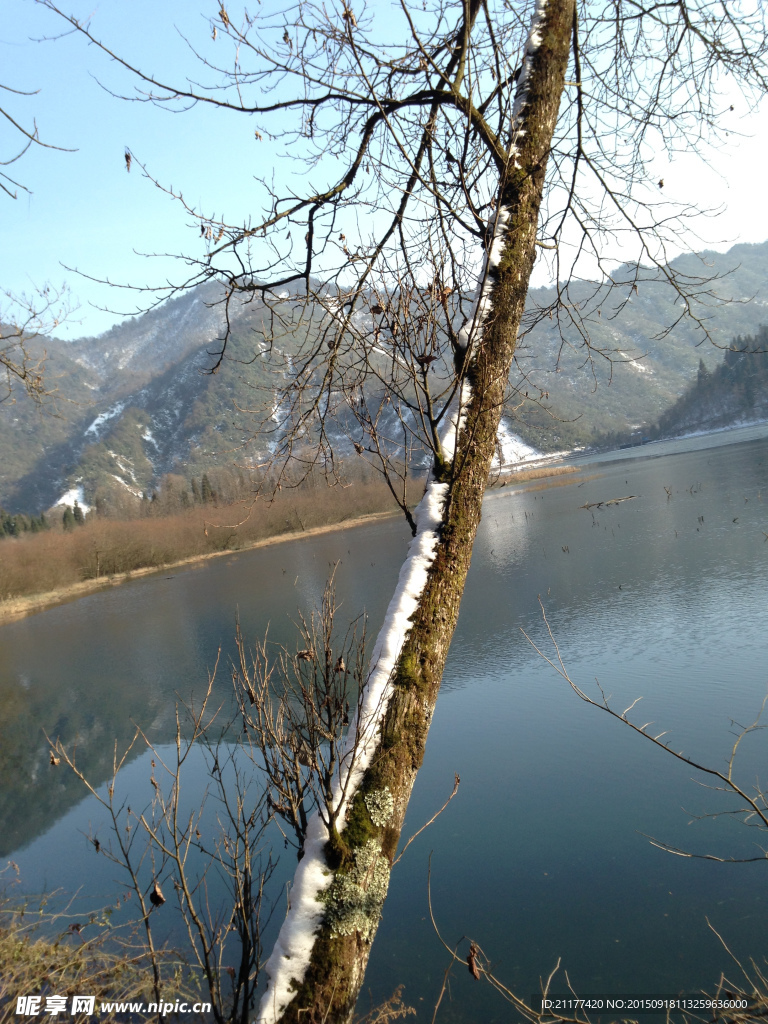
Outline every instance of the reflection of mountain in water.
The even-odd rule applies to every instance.
[[[0,857],[21,846],[46,827],[68,807],[84,798],[84,787],[64,765],[51,766],[45,733],[52,739],[60,738],[70,750],[76,745],[76,764],[97,785],[111,776],[115,746],[121,754],[133,739],[136,724],[142,725],[153,740],[172,739],[174,724],[172,699],[158,691],[157,679],[136,669],[141,660],[123,646],[114,629],[97,637],[89,633],[88,623],[79,622],[79,603],[65,606],[71,626],[63,631],[50,611],[42,615],[48,617],[44,648],[24,654],[24,634],[37,634],[33,619],[3,627],[5,641],[0,648],[0,818],[4,824],[0,837]],[[72,645],[80,646],[80,659],[72,659]],[[123,634],[129,648],[142,646]],[[140,742],[129,761],[142,752]]]
[[[319,604],[330,567],[340,561],[336,579],[343,623],[366,610],[382,617],[396,580],[409,532],[404,520],[394,519],[375,525],[375,549],[370,548],[365,528],[342,530],[200,563],[166,577],[166,572],[91,595],[0,628],[0,857],[14,851],[42,832],[83,796],[83,787],[63,766],[51,767],[43,729],[53,740],[58,736],[70,748],[77,743],[77,763],[96,785],[110,777],[116,739],[119,752],[126,748],[139,724],[154,743],[171,742],[175,735],[175,701],[200,700],[218,658],[213,704],[222,709],[218,727],[224,730],[231,705],[231,664],[236,614],[246,638],[262,638],[268,629],[270,641],[295,648],[297,608],[308,614]],[[374,636],[378,618],[369,631]]]
[[[115,737],[121,749],[130,742],[136,722],[158,743],[173,739],[175,700],[201,694],[221,644],[215,701],[229,705],[229,665],[236,608],[246,637],[263,636],[268,624],[270,639],[292,646],[297,605],[308,611],[319,602],[329,568],[339,559],[338,580],[343,622],[367,608],[373,617],[368,636],[373,637],[397,577],[409,531],[403,521],[394,520],[218,559],[167,579],[161,574],[2,627],[0,645],[0,812],[3,855],[25,844],[83,796],[81,786],[61,767],[51,768],[43,732],[78,746],[78,761],[97,784],[110,776]],[[676,602],[706,606],[740,574],[754,582],[756,546],[763,542],[763,503],[757,498],[768,462],[764,441],[680,454],[680,443],[666,445],[674,454],[585,467],[582,474],[492,492],[487,499],[450,664],[461,668],[446,673],[445,688],[469,685],[480,675],[502,671],[528,653],[518,625],[539,628],[537,596],[552,596],[560,610],[560,628],[574,637],[598,624],[613,651],[640,622],[656,622],[662,607],[673,629]],[[582,505],[616,497],[623,493],[638,493],[637,500],[595,510],[579,509]]]
[[[730,961],[705,924],[707,916],[741,956],[765,947],[767,922],[751,870],[663,855],[639,833],[652,834],[679,847],[725,856],[753,856],[754,830],[734,828],[729,816],[689,826],[691,814],[711,812],[720,796],[690,782],[692,772],[582,703],[528,645],[520,625],[540,644],[549,644],[536,596],[540,595],[573,680],[597,696],[596,676],[620,711],[641,695],[637,723],[654,720],[686,754],[720,767],[732,747],[731,720],[752,722],[764,696],[768,637],[762,611],[768,604],[764,540],[768,427],[715,438],[663,443],[583,466],[581,474],[489,492],[425,757],[408,810],[411,834],[443,804],[457,771],[463,780],[456,800],[410,848],[393,879],[366,981],[375,1003],[391,994],[393,976],[415,999],[431,997],[445,971],[444,954],[425,915],[427,865],[433,848],[431,892],[442,929],[458,937],[469,925],[503,966],[504,982],[528,993],[560,955],[578,992],[599,992],[606,976],[623,991],[707,991]],[[344,621],[368,607],[374,637],[397,576],[408,539],[405,524],[390,521],[245,553],[169,579],[157,577],[48,612],[0,631],[3,684],[14,732],[29,730],[14,755],[39,747],[40,725],[84,732],[83,755],[107,776],[114,734],[129,736],[128,714],[153,725],[153,736],[168,738],[175,694],[200,693],[221,642],[217,699],[228,700],[228,654],[236,604],[246,638],[264,634],[292,647],[297,603],[305,610],[318,601],[330,566],[341,559],[337,577]],[[87,879],[107,899],[117,891],[113,867],[76,833],[99,823],[85,802],[54,824],[82,794],[46,765],[43,751],[18,766],[5,757],[0,787],[23,841],[50,828],[41,842],[17,854],[21,872],[36,865],[50,886]],[[455,987],[452,1009],[456,1020],[504,1021],[504,1005],[488,986],[479,995],[470,981]],[[764,763],[764,734],[756,733],[744,744],[739,777],[750,787]],[[149,801],[147,758],[134,761],[125,774],[132,801]],[[190,803],[206,784],[197,762],[189,775]],[[596,505],[630,493],[638,496],[620,505]],[[291,871],[296,860],[289,853],[279,867]]]

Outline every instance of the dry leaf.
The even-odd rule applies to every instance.
[[[158,907],[163,905],[166,901],[158,882],[155,880],[149,897],[152,904]]]

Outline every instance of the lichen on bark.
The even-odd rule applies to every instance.
[[[353,855],[354,863],[351,869],[345,873],[338,873],[334,882],[322,897],[326,907],[326,919],[333,937],[358,933],[363,941],[369,942],[375,932],[388,888],[390,865],[379,844],[374,840],[369,840],[365,845],[356,849]]]

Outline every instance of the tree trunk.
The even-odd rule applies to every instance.
[[[340,848],[328,851],[336,877],[328,892],[326,916],[314,942],[309,966],[289,1005],[279,1014],[263,1005],[258,1019],[300,1024],[339,1024],[350,1019],[362,982],[412,786],[421,763],[442,674],[458,615],[496,442],[505,391],[535,255],[535,241],[547,162],[564,86],[576,0],[539,0],[529,43],[526,73],[520,76],[527,97],[516,117],[517,140],[499,195],[500,225],[491,256],[489,301],[469,365],[470,398],[458,440],[435,555],[409,631],[394,670],[394,692],[385,714],[377,749],[350,809]],[[331,904],[348,900],[348,885],[371,893],[367,920],[355,929],[342,928]]]

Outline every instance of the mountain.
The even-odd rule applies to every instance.
[[[98,337],[68,342],[49,338],[32,343],[47,353],[48,380],[59,390],[42,413],[18,391],[15,403],[0,403],[0,506],[9,511],[40,512],[73,488],[91,505],[99,494],[116,503],[156,488],[166,472],[198,476],[217,467],[257,464],[272,441],[264,436],[243,448],[254,427],[273,414],[274,373],[286,367],[308,328],[299,320],[293,331],[271,332],[275,322],[259,300],[230,304],[231,339],[219,373],[210,375],[225,324],[222,288],[211,282],[118,325]],[[700,283],[692,309],[706,324],[711,340],[690,321],[680,320],[680,298],[669,284],[642,273],[635,291],[629,269],[620,267],[613,275],[618,285],[611,295],[590,281],[570,283],[559,326],[556,317],[534,323],[536,312],[553,302],[555,289],[532,289],[505,412],[506,428],[545,452],[595,442],[608,434],[627,434],[654,422],[695,382],[702,354],[713,374],[722,360],[722,350],[738,335],[757,335],[768,316],[768,243],[735,246],[725,254],[710,252],[674,259],[670,266],[694,282],[716,273],[715,287]],[[589,323],[591,358],[569,316],[569,306],[577,306]],[[350,446],[343,418],[332,432],[335,444]],[[290,311],[290,297],[285,293],[285,312]]]
[[[219,335],[225,324],[222,289],[214,283],[209,282],[181,296],[173,298],[141,315],[129,318],[98,337],[85,337],[65,344],[69,355],[99,380],[99,389],[113,397],[131,393],[188,356],[211,344]]]
[[[724,360],[710,372],[702,358],[696,376],[679,399],[659,417],[658,421],[644,433],[651,438],[661,438],[768,418],[768,328],[763,327],[756,337],[737,337],[734,344],[741,351],[726,351]]]
[[[545,450],[599,442],[605,434],[623,435],[654,422],[683,392],[696,375],[702,355],[713,370],[723,359],[723,352],[737,335],[756,335],[768,317],[768,244],[736,245],[724,254],[709,252],[674,259],[670,265],[677,273],[685,274],[700,296],[692,302],[692,311],[706,327],[706,331],[688,319],[680,320],[682,300],[668,283],[641,279],[635,292],[628,268],[618,268],[613,279],[627,282],[608,297],[590,281],[570,285],[569,302],[580,304],[589,320],[591,353],[586,349],[574,327],[564,329],[562,339],[556,322],[543,321],[521,340],[516,361],[525,373],[512,383],[533,396],[535,384],[549,396],[537,405],[527,400],[516,412],[511,409],[521,401],[514,395],[509,403],[512,428],[530,443]],[[528,312],[554,301],[554,289],[542,289],[531,292]],[[711,286],[701,280],[714,274],[719,278]]]
[[[271,388],[258,362],[263,308],[256,302],[236,307],[226,358],[216,376],[210,373],[225,325],[222,288],[208,284],[168,302],[140,317],[129,319],[100,337],[67,343],[52,338],[35,344],[46,350],[49,376],[59,390],[42,412],[20,394],[13,405],[0,406],[0,505],[10,511],[48,507],[73,486],[82,488],[86,503],[91,504],[98,493],[136,495],[153,488],[164,474],[173,470],[198,473],[233,460],[232,452],[264,411]]]

